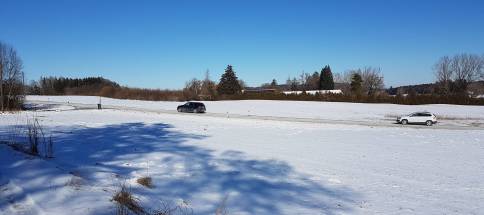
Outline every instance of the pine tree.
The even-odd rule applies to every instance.
[[[334,82],[332,73],[329,64],[322,69],[320,77],[320,84],[319,89],[322,90],[334,90]]]
[[[228,65],[224,73],[221,77],[220,81],[218,85],[217,90],[220,95],[231,95],[240,93],[242,88],[234,71],[233,70],[231,65]]]
[[[354,73],[351,78],[351,92],[357,95],[360,95],[362,91],[362,76],[358,73]]]
[[[278,84],[277,83],[276,79],[273,79],[270,85],[272,88],[276,88]]]

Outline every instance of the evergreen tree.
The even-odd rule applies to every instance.
[[[234,71],[233,70],[231,65],[228,65],[224,73],[221,77],[220,81],[218,85],[217,90],[220,95],[231,95],[240,93],[242,88]]]
[[[360,95],[362,91],[362,81],[363,83],[362,76],[358,73],[354,73],[351,78],[351,92],[357,95]]]
[[[270,85],[272,88],[276,88],[278,84],[277,83],[276,79],[273,79]]]
[[[320,84],[319,89],[322,90],[334,90],[334,82],[332,73],[329,64],[322,69],[320,77]]]

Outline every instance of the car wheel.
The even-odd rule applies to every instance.
[[[401,124],[404,125],[408,124],[408,120],[405,120],[405,119],[401,121]]]
[[[426,123],[427,126],[432,126],[433,124],[434,123],[430,120],[426,121]]]
[[[181,108],[177,108],[177,111],[180,112],[181,112]]]

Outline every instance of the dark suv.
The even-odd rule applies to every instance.
[[[177,111],[180,112],[198,113],[205,113],[206,109],[204,104],[200,102],[188,102],[184,104],[177,107]]]

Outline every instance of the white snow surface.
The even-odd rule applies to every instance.
[[[396,119],[394,117],[419,111],[429,111],[441,118],[446,119],[469,120],[484,120],[484,106],[445,105],[447,104],[418,105],[373,104],[357,103],[331,102],[293,101],[246,100],[245,100],[240,100],[236,101],[204,101],[208,113],[237,114],[242,115],[265,116],[306,118],[338,120],[358,120],[371,121],[387,119]],[[101,98],[101,103],[104,105],[138,108],[149,110],[160,110],[175,111],[177,106],[185,102],[128,100],[105,98]],[[100,97],[92,96],[27,96],[27,101],[35,101],[90,104],[94,105],[99,103]]]
[[[58,111],[28,111],[20,113],[0,115],[0,140],[8,140],[18,127],[34,115],[39,119],[47,134],[52,134],[55,145],[55,159],[41,159],[20,153],[0,143],[0,214],[77,214],[113,214],[115,209],[111,200],[119,184],[126,183],[144,208],[158,208],[164,203],[188,205],[197,214],[213,214],[225,197],[228,214],[480,214],[484,209],[484,136],[483,130],[418,129],[403,127],[379,127],[356,125],[336,125],[251,119],[224,118],[186,114],[147,113],[124,110],[78,110],[61,105]],[[358,120],[373,116],[382,117],[386,114],[418,110],[439,111],[451,117],[482,117],[482,108],[446,105],[407,106],[334,103],[266,101],[228,101],[224,102],[206,102],[210,111],[237,111],[241,114],[250,109],[257,114],[292,114],[298,117],[344,117],[350,115]],[[103,99],[103,104],[122,105],[133,107],[174,109],[179,102],[151,102]],[[28,100],[43,100],[95,104],[98,97],[29,97]],[[136,179],[143,176],[152,176],[154,188],[150,189],[137,184]],[[53,105],[48,110],[56,109]]]

